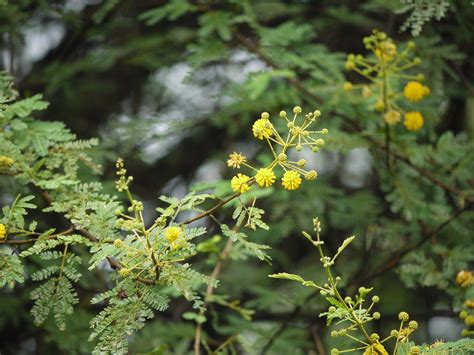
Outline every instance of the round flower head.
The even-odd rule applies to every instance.
[[[417,102],[421,100],[427,95],[428,95],[430,91],[428,87],[422,85],[420,82],[416,81],[410,81],[404,88],[403,93],[407,100],[413,102]]]
[[[405,120],[404,124],[407,130],[412,131],[416,131],[420,129],[423,125],[424,121],[423,117],[420,112],[409,112],[405,114]]]
[[[400,312],[398,316],[398,319],[405,322],[409,320],[409,316],[407,312]]]
[[[274,184],[276,177],[274,173],[271,169],[267,168],[262,168],[260,169],[259,169],[255,177],[257,184],[261,187],[268,187]]]
[[[262,140],[269,137],[273,134],[272,130],[273,126],[271,122],[267,119],[263,118],[256,120],[252,127],[252,130],[255,137]]]
[[[384,104],[382,101],[379,101],[374,105],[374,109],[379,112],[381,112],[385,109],[385,105]]]
[[[296,106],[293,108],[293,112],[296,114],[298,114],[302,112],[302,108],[300,106]]]
[[[384,115],[384,121],[391,125],[394,125],[400,122],[401,116],[400,112],[399,112],[395,110],[388,110]]]
[[[182,230],[180,227],[176,226],[171,226],[166,229],[165,234],[164,234],[166,239],[171,243],[175,242],[179,237],[182,232]]]
[[[316,171],[315,170],[312,170],[308,171],[305,175],[305,179],[308,180],[315,180],[317,177],[318,176]]]
[[[354,69],[356,66],[354,61],[352,60],[347,60],[345,64],[345,66],[346,70],[350,71]]]
[[[282,179],[282,184],[285,189],[290,190],[294,190],[298,189],[302,182],[302,180],[299,173],[295,172],[297,171],[290,170],[285,172]]]
[[[249,177],[240,173],[238,174],[232,178],[231,183],[231,187],[233,191],[240,193],[244,193],[250,189],[250,187],[248,183],[250,179]]]
[[[12,166],[13,165],[15,161],[11,158],[6,156],[1,155],[3,156],[0,156],[0,167],[4,166],[4,167],[8,168]]]
[[[180,227],[176,226],[172,226],[167,228],[164,235],[170,244],[172,249],[177,249],[180,245],[178,239],[182,233],[182,229]]]
[[[4,224],[0,224],[0,240],[2,240],[6,238],[7,232],[6,226]]]
[[[240,168],[240,165],[246,162],[246,157],[240,153],[238,153],[234,152],[229,155],[229,160],[228,158],[227,163],[228,167],[236,168]]]
[[[113,245],[117,248],[121,248],[123,245],[123,244],[122,240],[118,239],[115,239],[113,244],[115,244]]]
[[[343,89],[346,91],[351,91],[353,88],[353,84],[350,82],[345,82],[343,85]]]
[[[375,53],[378,57],[387,61],[392,61],[395,57],[397,54],[397,48],[395,44],[391,41],[390,40],[386,40],[382,42],[381,42],[378,47],[375,51]]]

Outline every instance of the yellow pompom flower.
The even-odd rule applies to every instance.
[[[299,173],[295,172],[297,171],[290,170],[285,172],[282,179],[282,184],[285,189],[290,190],[294,190],[298,189],[302,182],[302,180]]]
[[[0,240],[2,240],[6,238],[7,232],[6,226],[4,224],[0,224]]]
[[[166,236],[165,237],[171,245],[171,249],[176,249],[180,246],[179,245],[178,239],[182,233],[182,229],[180,227],[176,226],[171,226],[166,229],[164,236]]]
[[[415,102],[417,102],[421,100],[430,93],[430,91],[428,87],[421,84],[420,82],[416,81],[410,81],[404,88],[403,93],[405,97],[408,101]]]
[[[233,191],[240,193],[244,193],[250,189],[250,187],[248,183],[250,179],[249,177],[240,173],[238,174],[232,178],[231,183],[231,187]]]
[[[315,170],[312,170],[308,171],[305,175],[305,179],[308,180],[314,180],[316,179],[318,175],[316,171]]]
[[[179,237],[182,232],[181,228],[177,226],[171,226],[170,228],[169,226],[165,232],[165,238],[171,243],[176,241]]]
[[[262,118],[257,120],[256,120],[252,127],[252,130],[255,137],[262,140],[269,137],[273,134],[272,130],[273,126],[271,122],[267,119],[266,118]]]
[[[262,168],[260,169],[259,169],[255,177],[257,184],[261,187],[268,187],[274,184],[276,177],[274,173],[271,169],[267,168]]]
[[[378,101],[374,106],[374,109],[379,112],[381,112],[385,109],[385,105],[382,101]]]
[[[405,120],[404,124],[407,130],[412,131],[416,131],[420,129],[423,125],[424,121],[423,117],[420,112],[409,112],[405,114]]]
[[[392,61],[395,57],[397,54],[397,48],[395,44],[391,41],[390,40],[386,40],[386,41],[381,42],[377,49],[375,51],[376,56],[387,61]]]
[[[227,163],[228,167],[236,168],[240,168],[240,165],[246,162],[246,157],[240,153],[238,153],[234,152],[229,155],[229,160],[228,158]]]
[[[343,89],[346,91],[351,91],[353,88],[353,84],[350,82],[345,82],[343,85]]]
[[[7,168],[11,167],[14,163],[15,162],[12,158],[5,156],[1,155],[3,156],[0,156],[0,167],[7,167]]]
[[[401,113],[395,110],[388,110],[384,115],[384,119],[388,124],[393,125],[397,124],[401,119]]]

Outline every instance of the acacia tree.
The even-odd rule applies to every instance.
[[[420,331],[434,315],[462,316],[468,336],[472,320],[472,193],[473,145],[469,128],[469,110],[459,111],[457,103],[469,94],[469,46],[470,30],[457,34],[472,10],[453,2],[454,15],[418,37],[397,34],[397,23],[384,24],[379,18],[394,11],[373,1],[360,4],[234,2],[217,4],[204,2],[172,1],[159,4],[110,1],[71,13],[59,3],[4,4],[4,41],[12,57],[4,63],[18,77],[16,86],[8,75],[2,73],[0,129],[0,165],[3,209],[0,217],[2,308],[22,310],[16,317],[5,311],[2,351],[15,352],[31,338],[36,352],[130,352],[303,353],[311,349],[359,350],[369,354],[450,351],[470,351],[473,342],[434,343]],[[58,13],[67,30],[60,44],[25,74],[16,60],[24,18],[55,22]],[[163,67],[185,66],[194,89],[217,97],[201,105],[191,100],[179,114],[193,119],[175,119],[172,103],[180,100],[167,87]],[[442,1],[419,7],[409,2],[401,10],[414,11],[408,21],[415,35],[430,17],[442,16],[447,4]],[[363,180],[350,176],[349,162],[361,152],[370,166]],[[152,197],[176,174],[188,190],[184,197],[174,190],[159,199]],[[206,172],[217,166],[221,173],[219,181],[198,183],[197,167]],[[306,287],[293,287],[269,276],[299,281]],[[172,120],[145,117],[150,107]],[[84,139],[79,139],[57,119],[67,111],[66,123]],[[107,123],[84,125],[86,121],[109,116]],[[146,154],[158,139],[157,159]],[[34,94],[41,87],[52,106]],[[344,45],[345,35],[354,27],[353,41]],[[348,23],[341,20],[350,10],[357,14]],[[448,41],[454,32],[462,51]],[[29,309],[43,333],[30,324]],[[314,228],[315,236],[305,232],[306,241],[297,235]],[[129,116],[124,120],[112,114],[122,111]],[[392,37],[371,27],[385,27]],[[172,149],[172,137],[179,138],[179,145]],[[88,100],[98,94],[100,104]],[[102,146],[93,137],[102,134]],[[340,47],[331,39],[342,38]]]

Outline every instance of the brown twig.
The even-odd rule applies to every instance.
[[[232,247],[233,243],[231,239],[228,239],[222,251],[219,255],[219,259],[214,268],[212,272],[210,277],[211,281],[208,285],[205,295],[203,309],[207,309],[206,308],[209,302],[210,297],[214,294],[214,288],[212,284],[212,281],[217,279],[221,271],[224,260],[226,259]],[[201,336],[202,332],[202,323],[198,323],[196,327],[195,333],[194,348],[194,355],[200,355]],[[205,311],[201,311],[201,315],[203,315]]]
[[[241,193],[235,193],[226,199],[222,200],[214,206],[208,210],[205,211],[198,215],[183,222],[181,223],[184,224],[189,224],[212,214],[213,212],[226,204],[241,195],[239,194]]]

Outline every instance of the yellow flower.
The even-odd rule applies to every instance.
[[[178,240],[179,236],[182,234],[182,230],[180,227],[176,226],[171,226],[170,228],[169,226],[165,232],[165,237],[171,245],[171,247],[173,250],[178,248],[180,244]]]
[[[228,159],[227,162],[228,167],[236,168],[240,168],[240,165],[246,162],[246,157],[240,153],[239,153],[233,152],[235,153],[230,154]]]
[[[293,109],[293,113],[298,114],[302,112],[302,108],[299,106],[295,106]]]
[[[2,240],[6,238],[7,232],[6,226],[4,224],[0,224],[0,240]]]
[[[417,102],[423,99],[424,97],[430,93],[430,91],[428,87],[421,84],[420,82],[416,81],[410,81],[404,88],[403,93],[407,100],[413,102]]]
[[[295,171],[290,170],[285,172],[282,179],[282,184],[284,188],[290,190],[294,190],[298,189],[302,182],[302,180],[300,176],[300,174]]]
[[[384,104],[382,101],[379,101],[374,105],[374,109],[379,112],[381,112],[385,109],[385,105]]]
[[[124,245],[123,244],[122,240],[118,239],[114,240],[114,243],[113,243],[116,248],[120,248]]]
[[[312,170],[308,171],[305,175],[305,179],[308,180],[315,180],[317,177],[318,176],[316,171],[315,170]]]
[[[423,125],[424,121],[423,117],[420,112],[409,112],[405,114],[405,120],[404,124],[407,130],[412,131],[416,131],[420,129]]]
[[[0,167],[4,166],[5,167],[10,167],[14,164],[15,160],[11,158],[6,156],[1,155],[3,156],[0,156]]]
[[[464,287],[471,286],[469,285],[474,285],[474,276],[472,272],[463,270],[459,272],[456,277],[456,282],[459,286]],[[1,229],[0,231],[1,233]]]
[[[345,64],[345,66],[346,70],[350,71],[354,69],[356,66],[354,62],[355,61],[349,60],[347,60]]]
[[[397,48],[395,44],[390,40],[386,40],[382,42],[381,42],[378,47],[375,51],[376,56],[387,61],[392,61],[395,57],[397,54]]]
[[[171,243],[176,241],[179,237],[182,232],[181,228],[177,226],[171,226],[170,228],[169,226],[165,232],[165,238]]]
[[[400,122],[401,116],[400,112],[399,112],[395,110],[390,110],[384,114],[384,121],[391,125],[395,125],[396,123]]]
[[[384,347],[383,345],[378,342],[367,347],[363,354],[364,355],[388,355],[388,353]]]
[[[272,130],[273,126],[271,122],[267,119],[263,118],[256,120],[252,127],[252,130],[255,137],[262,140],[269,137],[273,134]]]
[[[345,82],[343,85],[343,89],[346,91],[351,91],[353,88],[353,84],[350,82]]]
[[[248,183],[250,179],[249,177],[240,173],[238,174],[232,178],[231,183],[231,187],[233,191],[240,193],[244,193],[250,189],[250,187]]]
[[[255,177],[257,184],[261,187],[268,187],[274,184],[276,177],[274,173],[271,169],[267,168],[260,168]]]

